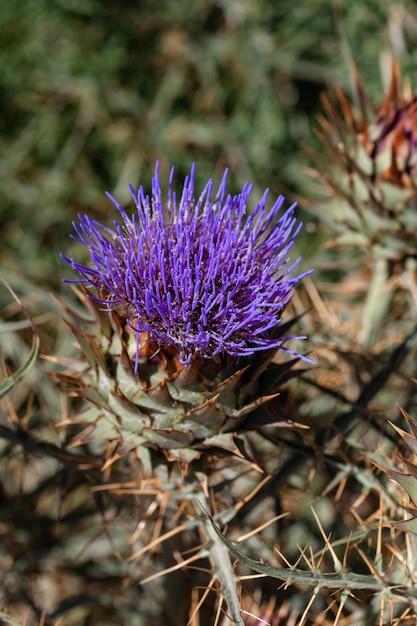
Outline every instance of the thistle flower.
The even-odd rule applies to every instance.
[[[90,314],[86,318],[64,304],[69,329],[76,338],[80,359],[55,359],[65,370],[56,374],[68,392],[80,400],[77,412],[64,422],[76,433],[71,443],[75,446],[85,445],[102,459],[105,472],[128,454],[130,461],[120,464],[129,475],[129,483],[146,495],[147,479],[159,479],[157,491],[165,503],[157,516],[163,519],[170,500],[178,511],[195,511],[195,523],[208,542],[201,554],[212,561],[213,577],[218,579],[234,624],[243,625],[235,575],[226,549],[199,505],[210,511],[212,491],[207,498],[207,477],[227,464],[235,476],[254,465],[245,433],[265,428],[298,427],[275,402],[281,403],[278,390],[281,384],[301,373],[292,366],[298,359],[277,363],[268,348],[281,348],[295,320],[280,324],[280,315],[302,275],[289,277],[299,261],[290,263],[289,253],[301,226],[294,217],[294,204],[281,215],[282,197],[267,211],[267,190],[251,214],[246,207],[252,188],[248,183],[237,196],[226,195],[226,171],[216,194],[210,180],[199,197],[194,194],[194,165],[177,202],[171,172],[166,203],[163,201],[157,166],[149,198],[141,187],[137,193],[131,189],[137,212],[131,216],[110,196],[122,219],[110,228],[86,216],[79,216],[74,239],[86,247],[91,258],[88,265],[63,257],[80,275],[75,281],[94,289],[87,298],[84,290],[77,293]],[[233,356],[244,356],[258,354],[239,368]],[[170,466],[161,484],[163,465]],[[257,454],[256,467],[262,460]]]
[[[337,243],[349,246],[360,246],[369,251],[373,259],[387,259],[403,265],[407,258],[416,256],[415,234],[417,226],[415,206],[417,191],[417,95],[413,95],[408,83],[401,84],[399,66],[393,63],[391,83],[380,105],[375,107],[370,103],[359,77],[355,72],[356,99],[358,106],[354,107],[340,87],[336,87],[338,101],[334,106],[326,96],[322,97],[326,114],[319,117],[320,128],[317,133],[326,151],[326,156],[310,151],[317,165],[313,173],[320,183],[319,189],[329,200],[326,205],[326,219],[330,219],[338,232]]]
[[[224,353],[241,357],[276,346],[295,354],[282,344],[289,338],[272,339],[268,332],[279,324],[281,312],[290,299],[296,285],[308,272],[290,277],[299,260],[291,264],[289,254],[301,226],[294,216],[295,204],[279,216],[284,200],[282,196],[267,210],[268,189],[249,216],[246,206],[253,187],[246,183],[238,196],[226,195],[227,170],[213,199],[213,181],[209,181],[197,200],[194,191],[195,165],[185,180],[179,203],[173,188],[173,169],[170,176],[167,202],[163,201],[157,164],[150,198],[141,186],[138,192],[130,188],[137,210],[136,214],[129,216],[116,200],[108,194],[120,213],[122,225],[115,221],[111,229],[87,216],[79,215],[79,223],[73,223],[76,234],[73,238],[88,249],[91,259],[90,266],[83,265],[72,259],[62,256],[82,277],[72,281],[95,287],[102,295],[98,300],[125,317],[131,328],[139,335],[144,332],[161,347],[175,346],[182,363],[189,364],[194,354],[210,359]]]

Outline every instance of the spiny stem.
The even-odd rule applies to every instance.
[[[236,626],[244,626],[244,622],[241,615],[241,608],[236,585],[237,580],[232,568],[229,551],[221,539],[214,530],[210,516],[210,506],[202,487],[201,492],[195,502],[195,507],[200,519],[200,527],[204,534],[207,541],[207,550],[214,569],[214,576],[220,583],[222,592],[228,607],[232,624]],[[201,509],[205,509],[203,515],[201,515]]]
[[[399,584],[392,581],[387,581],[381,576],[370,574],[358,574],[344,570],[339,572],[331,573],[323,573],[318,570],[306,571],[293,568],[282,568],[273,566],[260,561],[254,560],[248,557],[232,543],[224,537],[212,518],[209,519],[214,531],[222,542],[236,559],[249,568],[261,574],[282,580],[286,583],[308,585],[317,588],[323,587],[329,589],[347,590],[362,589],[371,590],[390,599],[395,595],[415,602],[417,595],[413,585]]]

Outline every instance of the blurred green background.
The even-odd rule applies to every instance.
[[[78,212],[87,212],[105,221],[114,219],[113,208],[103,194],[108,189],[123,203],[129,201],[128,183],[148,187],[156,159],[160,160],[163,181],[172,165],[176,166],[178,186],[194,160],[198,163],[198,185],[213,176],[219,182],[224,167],[230,167],[230,189],[236,192],[246,179],[255,184],[254,199],[268,186],[274,194],[285,193],[290,201],[308,195],[310,182],[304,169],[308,162],[301,147],[302,142],[314,144],[312,121],[320,108],[319,93],[336,79],[348,90],[350,82],[349,64],[352,54],[370,94],[382,94],[380,67],[390,49],[402,58],[404,71],[416,65],[417,22],[415,2],[404,2],[303,0],[294,5],[286,0],[204,0],[192,4],[178,0],[144,1],[54,0],[21,0],[17,4],[0,0],[0,123],[1,133],[0,196],[0,261],[3,277],[26,294],[37,287],[58,290],[68,270],[58,256],[60,251],[72,253],[71,222]],[[305,253],[312,257],[321,252],[312,237],[304,237]]]

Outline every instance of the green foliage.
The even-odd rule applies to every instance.
[[[26,361],[12,374],[8,376],[2,381],[0,383],[0,399],[10,392],[13,388],[30,370],[36,362],[39,354],[40,343],[39,336],[36,325],[27,313],[26,314],[33,330],[34,339],[32,347]],[[18,303],[21,304],[15,295],[13,291],[10,292],[14,295]],[[6,332],[0,325],[0,332]]]

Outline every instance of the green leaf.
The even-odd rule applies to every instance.
[[[416,507],[417,505],[417,477],[410,474],[404,474],[390,469],[385,471],[391,479],[399,483],[408,494]]]
[[[414,517],[404,521],[398,522],[393,523],[393,526],[398,529],[402,530],[406,532],[412,532],[412,533],[417,535],[417,518]]]
[[[9,624],[13,626],[22,626],[22,624],[23,623],[19,622],[10,616],[3,612],[0,612],[0,618],[5,624]]]
[[[3,281],[6,286],[16,301],[21,307],[32,327],[33,331],[33,339],[31,351],[25,363],[12,374],[4,379],[0,384],[0,398],[4,397],[28,372],[32,368],[36,361],[39,353],[40,341],[36,326],[31,317],[15,293],[7,283]]]

